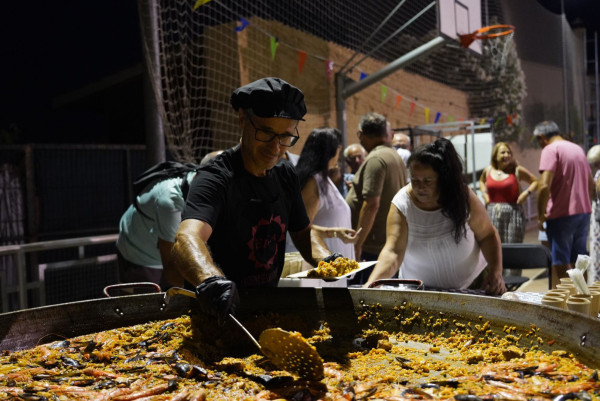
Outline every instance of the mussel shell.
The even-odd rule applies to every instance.
[[[475,395],[469,394],[457,394],[459,395],[455,395],[454,399],[458,401],[483,401],[481,398]]]
[[[201,367],[196,365],[192,365],[184,362],[178,362],[171,365],[172,367],[179,376],[185,378],[196,378],[198,377],[207,378],[208,373],[205,369]]]
[[[85,366],[79,362],[71,358],[67,357],[61,356],[61,360],[64,366],[72,367],[77,369],[81,369]]]
[[[48,346],[48,348],[55,349],[59,349],[66,348],[70,346],[70,342],[67,340],[62,340],[64,341],[59,341]]]
[[[559,395],[553,398],[553,401],[579,400],[584,401],[591,401],[592,399],[591,395],[588,393],[584,391],[579,391],[581,392],[573,392]]]

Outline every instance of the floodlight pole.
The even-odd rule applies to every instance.
[[[358,82],[354,82],[343,73],[338,73],[335,75],[336,103],[336,112],[337,128],[341,131],[343,140],[342,152],[347,145],[346,108],[345,99],[375,83],[387,76],[406,66],[417,59],[433,51],[445,43],[445,39],[441,36],[439,36],[402,56],[373,74]],[[342,178],[342,185],[344,185],[343,175],[346,170],[346,162],[343,156],[340,159]]]
[[[342,178],[340,185],[345,185],[344,175],[346,171],[346,161],[343,153],[347,145],[346,126],[346,115],[345,98],[341,95],[344,87],[348,84],[352,82],[347,76],[341,73],[335,73],[336,95],[336,108],[337,112],[336,114],[337,126],[342,134],[342,145],[341,154],[338,160],[340,167]]]
[[[439,36],[400,57],[391,63],[382,68],[378,71],[357,82],[350,84],[342,91],[342,97],[347,98],[362,90],[379,81],[389,75],[406,66],[420,57],[426,55],[439,47],[445,43],[446,39],[441,36]]]
[[[420,57],[426,55],[435,50],[446,42],[445,37],[439,36],[409,52],[382,68],[378,71],[357,82],[350,80],[345,74],[341,73],[336,74],[336,103],[337,127],[342,133],[344,140],[344,147],[346,142],[346,113],[345,100],[349,97],[374,84],[391,74],[408,65]]]
[[[146,131],[145,137],[146,143],[146,165],[150,166],[166,160],[164,129],[157,101],[157,97],[162,98],[162,87],[160,77],[159,43],[158,32],[157,0],[139,0],[138,4],[140,19],[145,18],[145,21],[141,21],[142,37],[145,66],[143,76],[145,127]]]
[[[564,0],[561,0],[561,36],[562,58],[563,91],[564,116],[565,120],[565,126],[564,131],[566,136],[571,139],[570,134],[571,130],[570,130],[569,107],[568,90],[567,67],[566,42],[566,15],[564,7]]]
[[[595,80],[595,111],[596,109],[595,118],[595,126],[596,144],[600,144],[600,89],[598,59],[598,31],[594,31],[594,52]]]

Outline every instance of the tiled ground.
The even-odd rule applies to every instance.
[[[548,290],[548,278],[546,277],[534,279],[524,283],[521,287],[519,287],[518,291],[543,293]],[[536,225],[530,224],[528,229],[525,235],[524,242],[527,243],[539,244],[538,235],[538,230]],[[530,269],[522,271],[523,276],[529,277],[531,278],[536,277],[541,274],[543,275],[545,269]]]

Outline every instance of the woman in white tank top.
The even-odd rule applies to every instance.
[[[378,258],[378,262],[365,286],[379,279],[392,277],[399,270],[399,278],[420,279],[427,288],[461,289],[469,287],[478,276],[487,268],[482,278],[481,288],[488,294],[499,295],[506,291],[502,275],[501,245],[499,237],[488,216],[483,204],[463,181],[461,161],[449,139],[441,138],[434,142],[420,147],[411,156],[408,163],[411,179],[410,183],[399,191],[393,199],[388,216],[386,243]]]
[[[307,139],[299,158],[296,168],[302,190],[302,195],[312,226],[313,232],[317,232],[329,250],[333,253],[338,253],[345,257],[354,259],[354,243],[356,239],[356,232],[352,229],[350,208],[328,175],[329,170],[336,168],[342,144],[341,134],[337,129],[329,128],[314,129]]]

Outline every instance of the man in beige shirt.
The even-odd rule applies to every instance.
[[[407,173],[404,163],[396,151],[391,145],[391,138],[388,134],[386,117],[376,113],[368,113],[360,119],[358,135],[361,145],[369,152],[367,157],[355,175],[350,191],[346,198],[352,213],[352,225],[356,230],[363,227],[355,246],[355,253],[358,260],[372,261],[377,259],[379,253],[385,244],[386,236],[386,220],[392,198],[407,182]]]

